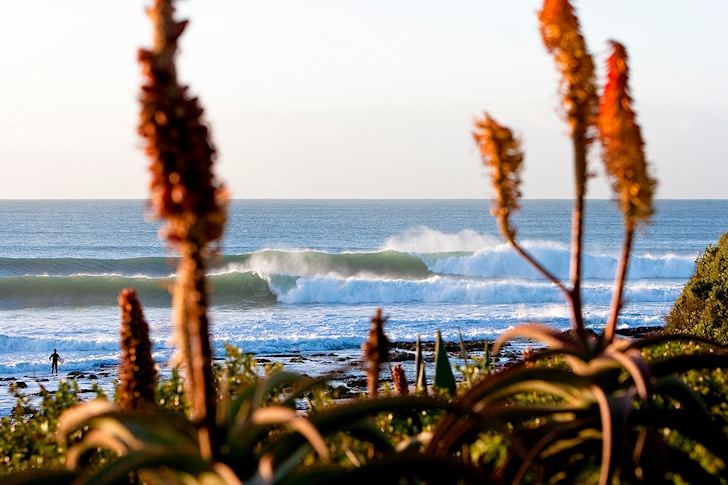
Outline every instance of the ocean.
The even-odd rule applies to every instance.
[[[219,253],[209,264],[214,354],[223,355],[226,342],[253,353],[328,352],[358,353],[377,307],[390,317],[385,328],[390,340],[432,340],[439,329],[446,340],[457,340],[460,331],[465,339],[490,339],[521,322],[539,321],[563,330],[569,327],[569,313],[562,294],[503,243],[485,200],[233,200],[229,207],[229,220]],[[117,364],[118,357],[119,312],[116,301],[121,288],[136,287],[151,329],[155,359],[162,364],[172,355],[169,290],[175,269],[175,252],[158,236],[159,222],[151,220],[144,200],[60,200],[38,201],[4,200],[0,202],[0,377],[48,377],[50,370],[49,356],[55,347],[64,359],[60,375],[75,370],[86,372]],[[651,225],[641,228],[636,236],[620,326],[661,325],[692,272],[699,254],[728,230],[728,200],[660,200]],[[621,217],[611,201],[588,200],[583,293],[587,326],[598,330],[607,320],[614,274],[622,239]],[[561,200],[526,200],[514,220],[520,242],[540,261],[560,278],[568,278],[571,201]]]

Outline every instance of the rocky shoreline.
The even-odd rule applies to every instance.
[[[264,354],[254,355],[260,365],[273,362],[280,363],[288,370],[315,377],[329,375],[342,396],[349,396],[366,391],[366,379],[361,363],[360,353],[355,350],[325,352],[293,352],[277,354]],[[50,390],[62,379],[74,379],[78,385],[80,394],[93,394],[92,384],[98,384],[109,396],[113,395],[117,373],[116,366],[105,366],[93,371],[71,371],[59,376],[16,376],[0,377],[0,415],[9,415],[16,402],[9,391],[9,386],[14,383],[25,395],[37,398],[41,397],[40,386]],[[391,342],[390,363],[400,363],[404,368],[408,377],[413,380],[416,342]],[[498,366],[519,360],[524,349],[530,345],[528,341],[509,341],[493,359]],[[638,339],[657,334],[663,329],[659,326],[644,326],[618,330],[616,333],[622,336]],[[463,344],[469,357],[482,357],[485,353],[486,345],[492,346],[493,340],[465,340]],[[454,364],[462,363],[462,352],[460,342],[447,341],[443,344]],[[425,362],[432,366],[434,359],[435,341],[421,341]],[[169,375],[169,370],[162,368],[160,372],[162,379]],[[389,376],[387,372],[382,372],[382,382],[389,382]],[[435,374],[428,368],[429,377]]]

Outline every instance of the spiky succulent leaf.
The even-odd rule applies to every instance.
[[[175,472],[182,472],[196,477],[204,473],[216,475],[210,463],[202,458],[199,453],[186,453],[176,449],[167,447],[162,449],[150,448],[131,452],[111,461],[86,478],[83,483],[87,485],[128,485],[130,473],[148,469],[157,469],[162,467]],[[223,483],[221,479],[217,483]]]
[[[577,352],[581,349],[579,343],[562,332],[547,326],[539,324],[522,324],[514,328],[507,330],[500,335],[493,345],[493,353],[497,354],[505,342],[517,338],[523,338],[538,341],[548,346],[553,350],[560,350]]]
[[[450,396],[455,396],[456,392],[456,383],[455,379],[444,344],[442,340],[441,332],[438,330],[436,339],[435,358],[435,368],[434,385],[436,389],[446,389]]]
[[[427,387],[424,358],[422,351],[422,347],[419,334],[416,340],[415,365],[415,387],[416,391],[420,391],[422,389],[426,391]]]

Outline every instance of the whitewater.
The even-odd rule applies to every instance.
[[[439,329],[445,339],[490,339],[521,322],[542,322],[562,330],[569,327],[570,317],[563,295],[501,240],[486,200],[236,200],[231,202],[225,238],[209,265],[214,353],[221,357],[226,342],[258,354],[321,352],[358,353],[375,310],[382,307],[389,320],[385,329],[392,340],[432,339]],[[135,287],[151,329],[155,358],[162,366],[172,355],[169,289],[174,281],[176,254],[158,235],[159,222],[150,220],[145,201],[4,201],[0,202],[0,377],[40,378],[50,375],[49,355],[57,348],[64,360],[60,375],[72,371],[88,372],[115,366],[118,360],[119,312],[115,303],[120,289]],[[728,230],[728,201],[697,201],[659,200],[653,223],[638,232],[629,271],[621,327],[660,325],[693,271],[699,254]],[[587,201],[583,296],[587,326],[598,330],[606,321],[622,237],[621,217],[611,201]],[[561,200],[527,200],[514,220],[522,245],[552,273],[565,280],[569,276],[570,202]]]

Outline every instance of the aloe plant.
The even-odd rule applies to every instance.
[[[491,170],[496,196],[493,211],[505,240],[562,292],[572,311],[571,332],[565,333],[532,322],[504,332],[495,343],[494,354],[506,340],[517,337],[540,341],[547,350],[503,372],[497,372],[470,389],[462,398],[462,404],[510,424],[508,435],[514,453],[502,464],[498,475],[508,482],[519,483],[525,479],[538,482],[559,479],[575,482],[586,469],[595,468],[598,482],[605,485],[615,478],[650,483],[666,480],[672,474],[712,481],[717,479],[684,451],[667,443],[661,431],[668,428],[701,445],[726,464],[728,445],[725,435],[713,425],[709,412],[692,391],[674,374],[697,368],[728,366],[728,356],[711,354],[707,359],[671,357],[659,365],[648,366],[639,347],[677,338],[665,336],[637,343],[615,336],[635,229],[650,218],[655,181],[649,174],[643,144],[629,93],[626,49],[620,44],[612,41],[612,53],[607,63],[607,82],[597,109],[594,67],[572,6],[567,0],[546,0],[539,15],[543,40],[562,74],[562,101],[574,148],[575,202],[573,213],[571,270],[569,282],[562,282],[520,246],[510,216],[519,209],[520,185],[524,157],[519,142],[507,128],[488,115],[476,122],[475,136],[485,165]],[[603,331],[594,338],[587,331],[583,315],[580,282],[588,147],[595,138],[600,139],[607,174],[612,178],[614,191],[624,218],[625,234],[621,259],[615,279],[611,312]],[[426,452],[438,456],[462,452],[482,430],[459,417],[447,416],[438,428]],[[528,402],[535,393],[538,397],[533,404]]]

